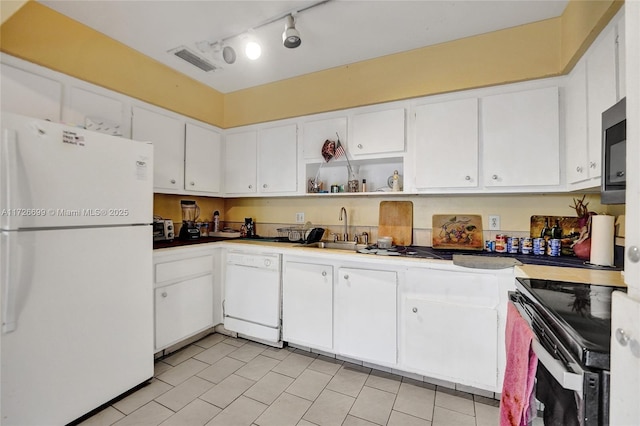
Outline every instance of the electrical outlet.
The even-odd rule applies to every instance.
[[[296,223],[305,223],[305,216],[304,212],[300,212],[296,213]]]
[[[489,230],[500,230],[500,216],[498,215],[489,215]]]

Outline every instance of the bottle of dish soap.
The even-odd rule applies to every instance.
[[[400,190],[399,175],[397,170],[395,170],[393,175],[392,182],[392,191],[395,192],[399,192]]]

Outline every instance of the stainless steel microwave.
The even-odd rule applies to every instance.
[[[601,190],[601,204],[625,204],[626,178],[626,98],[623,98],[613,106],[602,113],[602,167]]]

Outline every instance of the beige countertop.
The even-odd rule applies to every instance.
[[[626,286],[624,279],[623,272],[619,271],[608,271],[566,267],[560,267],[533,265],[520,265],[515,268],[515,273],[516,277],[521,277],[565,281],[616,286]]]

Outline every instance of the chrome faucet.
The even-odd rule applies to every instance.
[[[341,207],[341,209],[339,219],[341,222],[343,219],[343,211],[344,213],[344,226],[343,241],[348,241],[348,225],[347,212],[345,208],[346,207]]]

